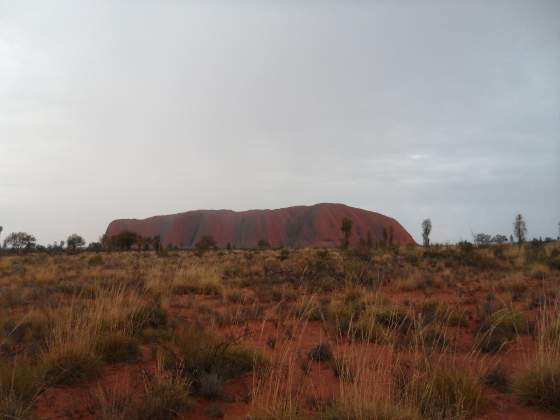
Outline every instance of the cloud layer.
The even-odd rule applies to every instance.
[[[470,239],[472,231],[509,234],[515,213],[522,212],[527,218],[530,236],[556,236],[560,210],[560,4],[556,1],[375,1],[284,1],[192,2],[102,1],[13,2],[0,0],[0,223],[6,231],[33,231],[44,244],[78,232],[95,241],[112,218],[148,216],[200,208],[270,208],[321,202],[342,202],[395,216],[419,240],[420,220],[431,216],[435,241]]]

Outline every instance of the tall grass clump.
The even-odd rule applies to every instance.
[[[222,294],[223,290],[223,285],[221,276],[217,269],[213,266],[191,265],[176,272],[171,285],[173,293],[178,294],[198,293],[199,294],[215,295]]]
[[[159,363],[154,375],[146,377],[144,383],[144,395],[143,402],[139,408],[137,415],[138,420],[166,420],[178,417],[181,412],[187,409],[192,405],[192,401],[189,395],[190,391],[190,382],[183,377],[179,372],[173,372],[165,371]]]
[[[238,344],[234,339],[223,338],[199,328],[186,328],[176,334],[174,342],[165,355],[165,365],[169,368],[180,369],[192,383],[192,388],[194,392],[218,396],[222,381],[237,377],[244,373],[254,370],[263,370],[268,364],[268,360],[260,350]]]
[[[46,341],[46,349],[41,358],[40,363],[44,376],[45,381],[50,385],[69,385],[93,379],[99,376],[104,359],[111,362],[118,361],[137,354],[136,343],[127,337],[133,330],[131,323],[131,314],[135,313],[135,307],[141,307],[139,298],[122,288],[103,290],[96,291],[96,298],[90,303],[86,305],[74,303],[67,307],[60,309],[52,313],[52,331]]]
[[[560,412],[560,336],[556,330],[560,317],[560,307],[557,302],[552,308],[545,307],[541,312],[538,322],[537,344],[538,346],[536,354],[530,362],[528,367],[514,378],[513,389],[514,394],[526,404],[556,412]]]
[[[490,353],[495,353],[501,351],[509,343],[521,334],[527,333],[528,329],[528,324],[524,314],[510,307],[505,307],[486,315],[479,326],[477,333],[477,340],[479,349],[483,352]]]
[[[465,419],[475,417],[481,413],[487,402],[481,384],[465,370],[445,365],[437,365],[435,366],[427,366],[412,373],[405,381],[400,383],[402,395],[409,404],[416,406],[423,417],[434,419]]]
[[[40,393],[43,388],[41,381],[33,367],[26,361],[21,360],[10,364],[0,361],[0,418],[5,419],[28,419],[32,418],[33,403]]]

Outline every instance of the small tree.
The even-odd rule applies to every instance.
[[[214,249],[217,247],[216,243],[214,239],[211,235],[204,235],[195,245],[195,247],[200,254],[201,254],[210,249]]]
[[[156,235],[158,236],[153,237],[153,247],[156,252],[159,252],[161,249],[161,239],[160,235]]]
[[[74,233],[68,237],[66,242],[69,250],[74,251],[85,246],[85,240],[79,235]]]
[[[103,248],[101,242],[90,242],[87,247],[87,250],[90,251],[100,252]]]
[[[382,243],[383,247],[386,247],[387,245],[388,239],[388,235],[387,228],[384,226],[382,230]]]
[[[431,232],[432,228],[432,224],[430,219],[425,219],[422,223],[422,232],[423,242],[424,246],[428,246],[430,245],[430,241],[429,236]]]
[[[2,232],[3,231],[3,227],[1,225],[0,228],[0,237]],[[560,224],[559,222],[559,226],[560,228]]]
[[[502,244],[507,242],[508,240],[507,236],[499,234],[497,234],[492,238],[492,242],[499,244]]]
[[[36,238],[32,235],[25,232],[14,232],[7,236],[4,242],[4,248],[9,247],[16,250],[25,249],[30,249],[34,247],[36,243]]]
[[[128,231],[124,231],[116,235],[111,236],[109,239],[109,244],[111,248],[122,250],[130,250],[134,244],[136,244],[139,242],[140,236],[134,232]]]
[[[518,214],[515,219],[513,226],[514,226],[514,231],[513,233],[516,239],[518,244],[520,245],[524,242],[526,238],[527,230],[526,223],[521,214]]]
[[[349,242],[352,230],[353,223],[350,219],[345,217],[342,220],[340,231],[341,230],[343,234],[342,248],[346,249],[349,245]]]
[[[479,245],[486,245],[491,243],[492,239],[491,235],[490,234],[482,233],[476,233],[478,234],[474,234],[474,240],[475,244]]]
[[[258,241],[257,246],[262,249],[265,249],[270,248],[270,245],[268,241],[264,239],[262,239]]]

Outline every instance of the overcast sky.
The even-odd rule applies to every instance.
[[[526,217],[530,236],[557,236],[560,217],[560,0],[318,1],[48,1],[0,0],[0,224],[6,233],[22,230],[32,232],[44,245],[78,231],[89,241],[97,240],[112,219],[149,216],[203,208],[244,210],[338,201],[395,217],[420,241],[420,222],[428,216],[433,222],[433,241],[471,239],[471,231],[510,234],[516,212]]]

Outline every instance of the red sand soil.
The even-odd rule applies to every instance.
[[[110,223],[105,234],[110,237],[126,230],[134,232],[144,237],[160,236],[163,245],[173,245],[190,248],[205,235],[211,235],[220,247],[230,244],[240,248],[256,246],[260,240],[266,240],[271,246],[335,246],[340,244],[341,234],[340,228],[342,219],[346,217],[352,220],[353,224],[351,242],[357,243],[360,239],[367,240],[368,231],[373,242],[382,241],[384,228],[393,230],[393,242],[397,244],[415,244],[414,238],[395,219],[377,213],[340,204],[323,203],[311,206],[298,206],[272,210],[253,210],[238,212],[227,210],[199,210],[171,215],[157,216],[141,220],[135,219],[119,219]]]
[[[476,310],[476,302],[481,302],[487,291],[470,288],[459,296],[446,289],[430,293],[429,299],[442,301],[453,307],[461,307],[468,315],[468,327],[449,327],[448,333],[454,346],[452,352],[440,355],[443,361],[447,359],[466,368],[472,363],[489,366],[504,365],[511,373],[523,369],[535,353],[535,340],[528,336],[519,337],[506,351],[495,354],[486,354],[473,360],[471,353],[474,343],[473,331],[480,320]],[[65,387],[50,389],[40,396],[36,406],[36,415],[42,419],[95,419],[94,409],[87,406],[92,392],[100,386],[107,387],[118,386],[142,387],[142,371],[154,371],[155,365],[154,355],[146,347],[142,360],[133,365],[120,364],[107,367],[99,381],[74,387]],[[250,331],[242,341],[260,348],[270,356],[284,348],[293,350],[304,357],[311,348],[327,339],[321,321],[307,321],[293,338],[288,338],[283,327],[275,323],[274,302],[266,306],[265,320],[251,321],[243,325],[213,326],[224,335],[241,336],[244,329]],[[181,419],[210,419],[210,408],[218,407],[226,419],[246,419],[251,407],[250,399],[253,379],[251,373],[227,382],[225,386],[225,399],[218,401],[209,401],[201,398],[196,399],[193,409],[182,414]],[[534,407],[527,407],[512,395],[498,392],[487,386],[489,406],[479,418],[485,420],[499,420],[503,419],[520,420],[525,419],[550,420],[560,418],[560,414],[547,412]],[[221,312],[240,305],[223,301],[221,297],[196,295],[192,296],[173,296],[169,311],[172,317],[186,323],[193,319],[193,314],[201,304],[206,304]],[[321,400],[333,399],[338,394],[340,383],[326,363],[311,362],[308,379],[312,384],[311,397]],[[358,354],[362,354],[365,361],[378,361],[383,366],[391,366],[393,355],[390,348],[382,345],[366,344],[360,346]],[[378,291],[395,303],[409,301],[413,304],[421,303],[428,297],[424,291],[399,291],[389,284]],[[357,353],[351,347],[358,344],[337,343],[335,350],[336,354]],[[276,350],[269,348],[266,341],[271,337],[276,340]],[[245,294],[252,294],[251,289],[238,289]],[[528,279],[529,286],[535,286],[535,280]],[[187,299],[197,305],[185,305]],[[465,305],[466,300],[474,302]]]

